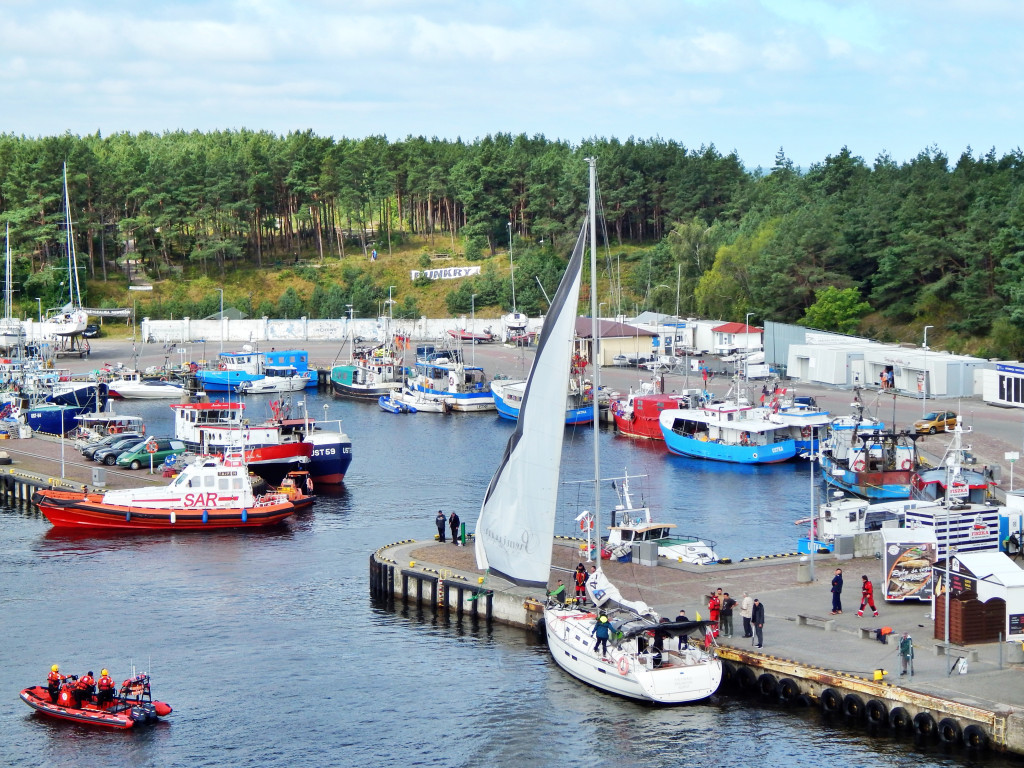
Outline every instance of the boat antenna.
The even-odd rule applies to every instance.
[[[590,310],[592,325],[591,361],[594,367],[592,404],[593,410],[594,474],[594,519],[599,519],[601,507],[600,500],[600,424],[599,403],[600,371],[598,345],[599,341],[600,322],[597,311],[597,266],[596,247],[597,243],[596,226],[596,158],[590,157],[586,159],[589,166],[589,219],[590,241]],[[601,559],[599,551],[596,558],[596,568],[601,571]]]

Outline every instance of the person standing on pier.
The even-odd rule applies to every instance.
[[[438,510],[435,520],[436,525],[440,542],[445,544],[446,538],[445,529],[446,531],[446,519],[442,510]]]
[[[720,618],[721,604],[720,598],[716,592],[712,592],[709,596],[709,601],[708,605],[709,611],[709,621],[713,622],[715,626],[711,629],[713,637],[718,637],[719,633],[718,623]]]
[[[452,543],[459,546],[459,534],[460,518],[454,510],[450,515],[448,522],[451,530],[452,539]]]
[[[721,605],[721,627],[723,636],[731,638],[733,635],[733,610],[737,602],[730,597],[729,593],[725,592],[723,595]]]
[[[837,568],[831,583],[832,601],[832,609],[831,613],[834,615],[842,613],[841,598],[841,594],[843,586],[843,582],[842,569]]]
[[[751,619],[756,635],[756,648],[762,648],[763,644],[764,606],[756,597],[753,602],[752,615]]]
[[[913,642],[908,632],[903,632],[902,636],[899,643],[899,653],[901,665],[901,676],[905,675],[909,672],[912,677],[914,673],[913,667],[914,649]]]
[[[865,605],[869,605],[875,617],[879,615],[873,599],[873,586],[867,575],[862,575],[862,600],[859,609],[857,613],[858,617],[862,617]]]
[[[753,604],[753,601],[748,592],[744,591],[742,600],[740,604],[740,612],[743,622],[744,638],[749,638],[753,636],[751,620]]]

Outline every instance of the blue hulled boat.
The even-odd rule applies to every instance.
[[[788,427],[770,420],[771,409],[758,408],[732,401],[713,402],[697,408],[663,410],[658,420],[668,449],[673,454],[724,462],[751,464],[777,463],[792,459],[797,453],[796,441],[788,435]]]

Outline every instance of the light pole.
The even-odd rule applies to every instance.
[[[224,318],[223,314],[224,308],[223,303],[224,299],[223,294],[223,288],[218,288],[216,289],[220,294],[220,314],[219,316],[220,330],[219,334],[220,338],[220,353],[223,354],[224,328]]]
[[[473,336],[472,343],[472,364],[475,368],[475,349],[476,345],[475,330],[475,299],[477,294],[471,294],[471,332]]]
[[[926,415],[926,410],[928,383],[927,354],[928,349],[927,340],[928,329],[935,326],[927,325],[924,328],[923,346],[924,354],[922,389],[923,396],[922,401],[922,419]]]
[[[748,386],[748,362],[747,358],[749,353],[749,317],[756,313],[751,312],[747,312],[745,316],[744,330],[745,336],[745,352],[748,353],[744,355],[744,375],[745,387]]]

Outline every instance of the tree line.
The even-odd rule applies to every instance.
[[[462,252],[466,258],[484,257],[506,247],[511,238],[537,249],[537,273],[556,272],[579,226],[586,204],[586,157],[597,157],[610,307],[627,311],[634,307],[735,319],[752,312],[758,320],[799,321],[848,329],[861,316],[878,311],[894,322],[928,321],[964,338],[989,337],[998,349],[1009,351],[1024,324],[1024,158],[1019,150],[1002,156],[964,151],[954,162],[934,146],[900,164],[885,154],[868,163],[844,148],[805,169],[796,168],[781,149],[772,168],[747,169],[736,153],[722,154],[714,146],[692,149],[672,140],[595,138],[576,144],[536,136],[497,134],[470,141],[417,137],[351,139],[243,130],[37,137],[0,135],[0,215],[9,222],[19,284],[29,297],[59,293],[65,240],[61,165],[67,163],[77,251],[88,277],[101,280],[129,254],[154,277],[220,274],[231,268],[268,268],[296,259],[342,259],[373,246],[384,252],[414,235],[430,248]],[[459,309],[474,292],[508,300],[493,271],[477,285],[453,287],[448,306]],[[346,299],[323,286],[312,310],[333,311]],[[526,271],[516,279],[530,302],[541,302],[533,275]]]

